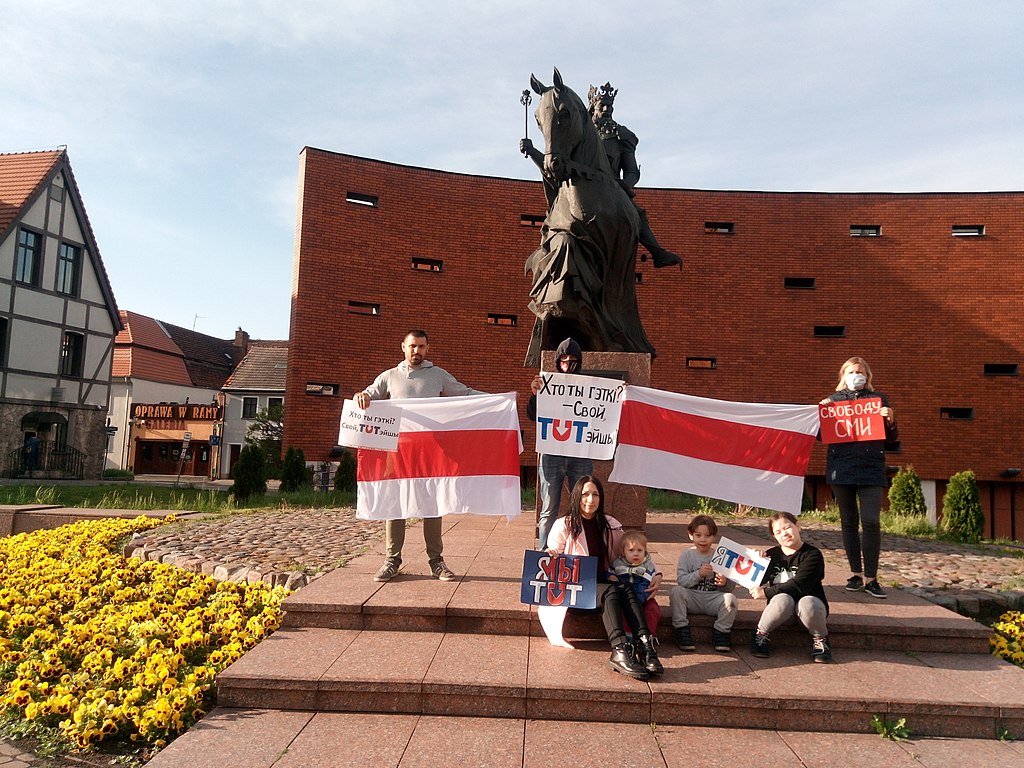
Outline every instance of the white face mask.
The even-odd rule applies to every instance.
[[[863,388],[867,382],[867,378],[865,375],[858,373],[847,373],[845,376],[845,383],[847,388],[851,390],[859,390]]]

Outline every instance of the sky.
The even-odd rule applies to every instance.
[[[457,0],[147,0],[0,0],[0,153],[66,148],[119,306],[218,337],[231,338],[239,326],[258,339],[288,338],[299,153],[307,146],[395,163],[486,176],[536,180],[536,167],[517,153],[526,115],[519,99],[532,73],[549,85],[554,67],[578,94],[609,80],[619,90],[614,117],[639,135],[640,187],[789,191],[1024,191],[1024,9],[1018,0],[655,0],[649,2]],[[531,114],[529,136],[542,144]]]

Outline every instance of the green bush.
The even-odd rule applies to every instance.
[[[357,463],[356,458],[351,450],[347,449],[341,454],[338,470],[335,475],[334,484],[335,490],[340,491],[355,492],[356,488],[356,475]]]
[[[909,516],[926,516],[927,510],[920,479],[913,467],[908,465],[897,472],[888,491],[889,509],[894,515]]]
[[[130,470],[125,469],[107,468],[109,469],[104,469],[102,475],[103,479],[117,479],[130,480],[134,479],[134,473]]]
[[[975,543],[981,539],[984,528],[984,521],[980,501],[980,496],[974,473],[970,469],[953,475],[949,481],[943,503],[942,529],[961,542]]]
[[[231,492],[234,496],[236,503],[243,503],[255,496],[263,496],[266,492],[267,485],[266,462],[262,449],[255,444],[246,444],[242,449],[236,462],[233,467],[234,483],[231,488]]]
[[[281,478],[280,491],[285,492],[295,492],[307,487],[311,484],[310,474],[306,467],[303,449],[290,446],[287,451],[281,471]]]

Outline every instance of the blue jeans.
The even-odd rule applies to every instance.
[[[568,479],[570,493],[578,480],[582,477],[593,473],[593,461],[588,458],[568,457],[542,454],[539,458],[539,473],[540,510],[538,525],[538,533],[539,549],[546,549],[548,535],[555,520],[558,516],[563,482]]]

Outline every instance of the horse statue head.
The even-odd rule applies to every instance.
[[[553,69],[553,85],[545,86],[532,74],[530,80],[532,90],[541,97],[535,115],[540,130],[545,140],[544,173],[559,182],[566,181],[577,170],[598,169],[610,174],[611,169],[585,103],[572,89],[565,85],[558,69]]]

